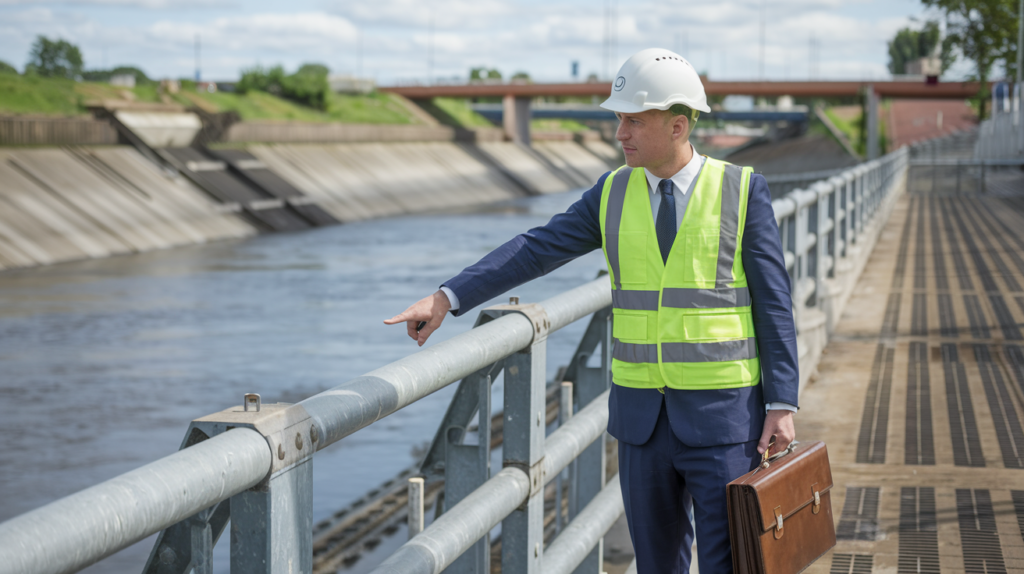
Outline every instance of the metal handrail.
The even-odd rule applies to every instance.
[[[0,524],[0,574],[75,572],[267,479],[272,453],[265,438],[248,429],[234,429],[130,472],[11,519]],[[534,336],[534,325],[524,316],[512,313],[294,404],[290,409],[304,409],[315,422],[323,439],[316,442],[318,450],[480,369],[529,346]],[[550,333],[611,304],[607,280],[602,278],[570,290],[539,304],[547,313]]]

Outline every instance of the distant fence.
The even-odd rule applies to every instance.
[[[0,145],[8,146],[15,145],[67,145],[96,144],[116,144],[118,140],[117,131],[107,122],[86,117],[78,118],[44,118],[0,117]]]
[[[974,150],[974,158],[981,160],[995,160],[1024,159],[1024,118],[1021,111],[1005,111],[993,110],[992,117],[982,122],[979,128],[978,138]]]
[[[235,142],[293,143],[402,142],[435,141],[453,141],[455,137],[455,129],[445,126],[387,125],[330,123],[326,124],[295,122],[245,121],[231,125],[223,141]]]

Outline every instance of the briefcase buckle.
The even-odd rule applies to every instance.
[[[780,539],[783,535],[783,518],[782,513],[781,506],[776,506],[774,509],[774,513],[776,521],[776,525],[774,533],[774,537],[776,540]]]
[[[813,497],[812,514],[816,515],[819,514],[821,505],[820,492],[817,490],[813,490]]]

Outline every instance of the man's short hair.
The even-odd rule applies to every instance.
[[[699,115],[699,111],[694,110],[683,104],[677,104],[672,105],[669,110],[673,116],[677,116],[682,115],[688,118],[692,122],[697,122]]]

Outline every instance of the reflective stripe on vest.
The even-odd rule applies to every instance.
[[[668,363],[713,362],[742,360],[756,357],[756,338],[751,338],[718,342],[694,343],[662,343],[662,361]],[[615,340],[612,355],[613,359],[633,363],[658,363],[657,344],[638,344],[624,343]]]
[[[601,218],[605,252],[612,285],[614,347],[612,353],[613,381],[623,386],[690,389],[733,388],[756,385],[761,377],[750,307],[751,301],[740,254],[751,170],[707,158],[689,193],[688,206],[667,262],[662,261],[657,244],[647,182],[643,169],[620,168],[607,179],[603,192]]]
[[[751,301],[749,291],[746,287],[740,288],[723,287],[711,289],[664,288],[664,298],[661,304],[666,307],[679,308],[726,308],[751,306]],[[612,295],[612,304],[614,308],[633,310],[658,311],[660,291],[633,291],[613,290]]]

